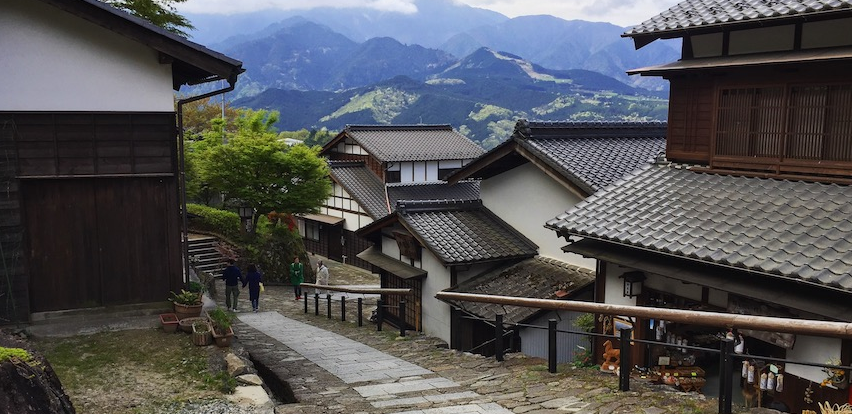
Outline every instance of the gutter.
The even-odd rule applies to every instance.
[[[228,86],[222,89],[212,91],[204,94],[182,99],[177,102],[177,114],[179,145],[178,144],[179,156],[179,199],[181,204],[182,236],[182,246],[184,273],[183,281],[185,284],[189,282],[190,267],[188,249],[188,221],[186,195],[185,161],[184,148],[183,107],[183,105],[192,102],[228,92],[234,90],[237,79],[237,74],[233,74],[227,78]],[[209,80],[212,81],[217,80],[222,78]]]

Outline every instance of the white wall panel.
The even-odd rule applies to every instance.
[[[481,182],[481,197],[485,206],[538,245],[540,255],[545,256],[590,269],[595,269],[595,260],[574,254],[565,253],[561,249],[567,242],[557,236],[556,232],[544,228],[545,222],[563,213],[582,200],[556,181],[531,164],[528,163]]]
[[[174,112],[171,65],[159,63],[158,54],[155,50],[65,12],[39,2],[24,0],[3,0],[0,4],[0,71],[4,78],[0,83],[0,111],[147,111]]]

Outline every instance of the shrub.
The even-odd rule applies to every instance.
[[[240,219],[237,213],[197,204],[187,204],[187,212],[196,216],[190,219],[190,227],[194,229],[216,233],[233,240],[237,240],[241,238],[240,227]]]
[[[265,282],[278,282],[289,283],[289,265],[297,254],[304,265],[305,281],[313,280],[313,272],[301,238],[297,231],[292,231],[286,226],[272,226],[268,235],[260,236],[246,249],[246,262],[255,263],[263,274]]]

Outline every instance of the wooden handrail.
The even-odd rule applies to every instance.
[[[852,323],[797,319],[716,312],[698,311],[664,308],[621,305],[565,300],[540,299],[452,292],[438,292],[435,297],[447,301],[464,301],[518,306],[542,309],[579,311],[598,314],[631,316],[708,326],[725,327],[787,333],[846,338],[852,337]]]
[[[330,285],[322,285],[311,283],[302,283],[301,286],[322,290],[326,290],[349,293],[366,294],[379,294],[397,296],[403,296],[412,294],[412,289],[408,288],[369,288],[345,287]]]

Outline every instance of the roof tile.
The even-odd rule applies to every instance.
[[[852,0],[686,0],[676,5],[627,31],[624,36],[633,36],[659,34],[703,27],[721,26],[736,21],[754,21],[783,18],[796,18],[816,13],[824,13],[828,11],[848,11],[852,6]]]
[[[537,256],[507,267],[500,268],[462,283],[447,291],[543,299],[558,299],[556,292],[560,290],[570,294],[592,284],[595,277],[593,271],[548,258]],[[471,302],[460,302],[452,301],[453,304],[472,314],[483,318],[492,319],[498,312],[504,315],[504,321],[508,323],[522,323],[540,310],[534,308]]]
[[[453,130],[450,125],[347,125],[344,131],[363,148],[382,162],[405,161],[458,160],[466,160],[473,159],[485,152],[481,147],[463,135]]]
[[[602,190],[566,212],[547,222],[547,227],[571,234],[593,237],[639,248],[693,258],[709,263],[717,263],[852,290],[852,186],[732,176],[691,171],[676,165],[649,165],[618,184]]]
[[[535,244],[500,219],[478,202],[435,203],[413,202],[398,206],[398,213],[402,219],[427,245],[446,264],[455,264],[528,257],[535,256],[538,248]]]

